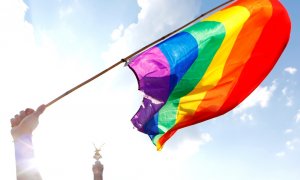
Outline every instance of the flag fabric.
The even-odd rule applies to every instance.
[[[290,36],[291,23],[287,12],[278,0],[238,0],[238,1],[185,29],[133,58],[128,65],[137,77],[139,88],[145,95],[141,106],[131,121],[138,130],[148,135],[159,150],[163,147],[164,143],[179,129],[217,117],[231,110],[244,100],[264,79],[273,68],[286,46]]]

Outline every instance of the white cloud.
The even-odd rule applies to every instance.
[[[285,157],[289,152],[297,150],[300,144],[300,140],[299,138],[296,138],[286,141],[285,145],[288,151],[282,151],[275,154],[277,156],[275,157],[281,158]],[[286,134],[291,133],[294,131],[291,129],[287,129],[285,132]]]
[[[285,132],[285,134],[289,134],[293,132],[293,129],[286,129]]]
[[[297,123],[300,123],[300,108],[297,113],[295,118]]]
[[[264,108],[268,106],[269,101],[270,101],[273,94],[277,88],[277,86],[276,81],[273,81],[271,86],[266,86],[262,87],[260,86],[250,95],[236,108],[235,108],[233,112],[236,113],[240,113],[246,110],[247,109],[257,106],[259,106],[262,108]]]
[[[288,88],[286,87],[282,89],[282,93],[283,95],[287,95],[287,92]]]
[[[59,10],[59,15],[60,19],[62,19],[66,17],[67,17],[73,13],[74,13],[75,9],[79,7],[79,1],[77,0],[71,0],[70,4],[69,2],[67,6],[61,6],[61,8]],[[62,1],[61,0],[58,2],[62,3]]]
[[[162,151],[166,151],[167,153],[171,153],[171,155],[175,156],[181,160],[182,161],[187,159],[198,153],[205,144],[212,142],[213,138],[210,133],[202,132],[199,128],[199,126],[195,125],[196,126],[192,126],[181,129],[174,134],[165,145]]]
[[[296,148],[300,143],[300,139],[296,138],[291,140],[290,140],[286,142],[286,147],[290,150],[295,150]]]
[[[60,9],[59,12],[59,17],[62,18],[63,18],[73,13],[74,10],[73,7],[69,6],[70,7]]]
[[[286,106],[290,107],[293,106],[293,98],[291,97],[287,97],[287,99]]]
[[[112,34],[111,35],[111,39],[114,41],[118,40],[121,36],[122,38],[122,36],[124,32],[124,26],[122,23],[117,29],[113,30]]]
[[[286,156],[286,152],[282,152],[284,151],[280,152],[279,152],[275,154],[277,158],[278,157],[281,158],[285,156]]]
[[[139,49],[175,29],[181,26],[191,20],[198,15],[200,5],[200,1],[194,0],[174,0],[170,1],[152,0],[137,0],[138,4],[141,9],[138,15],[138,21],[129,25],[126,28],[121,25],[113,31],[112,36],[113,41],[110,45],[110,47],[107,51],[102,53],[102,59],[107,60],[110,62],[123,58],[127,56],[131,53]]]
[[[250,122],[254,120],[253,116],[254,115],[245,113],[243,114],[242,114],[240,118],[242,121],[243,122]]]
[[[291,93],[287,87],[284,87],[281,92],[282,92],[283,95],[286,99],[286,104],[284,104],[288,107],[290,107],[294,105],[294,100],[293,96],[290,95]]]
[[[288,67],[284,69],[284,71],[292,75],[296,73],[297,71],[298,70],[294,67]]]
[[[213,140],[212,136],[208,133],[201,133],[200,135],[192,137],[191,136],[189,137],[185,136],[180,142],[176,143],[176,147],[174,148],[169,148],[165,150],[169,153],[170,153],[171,156],[175,156],[176,157],[180,160],[184,160],[189,158],[198,153],[201,147],[202,146],[212,141]]]

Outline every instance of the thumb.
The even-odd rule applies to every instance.
[[[40,116],[44,111],[46,109],[46,105],[43,104],[39,106],[35,112],[35,114],[36,116]]]

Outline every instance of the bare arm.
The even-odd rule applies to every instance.
[[[37,126],[39,117],[43,112],[46,106],[42,105],[35,111],[32,109],[27,108],[26,110],[22,111],[13,118],[11,120],[11,124],[12,128],[11,130],[11,134],[14,140],[16,166],[17,180],[42,180],[41,176],[34,163],[34,152],[32,144],[32,133]]]
[[[104,168],[100,161],[96,161],[95,164],[94,164],[92,169],[94,174],[94,180],[103,180],[103,170]]]

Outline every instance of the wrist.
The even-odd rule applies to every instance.
[[[14,134],[13,137],[14,142],[19,142],[28,143],[32,143],[32,134],[28,133],[23,133],[25,134],[19,134],[21,135]]]
[[[21,140],[26,140],[30,137],[31,139],[32,135],[32,131],[24,130],[25,129],[18,127],[16,127],[11,130],[11,134],[14,140],[14,141]]]
[[[94,173],[94,180],[102,180],[103,179],[102,175],[95,175]]]
[[[24,134],[26,135],[18,136],[20,137],[14,139],[15,153],[16,160],[17,162],[20,161],[33,158],[34,154],[33,153],[32,139],[32,135],[30,134]]]

